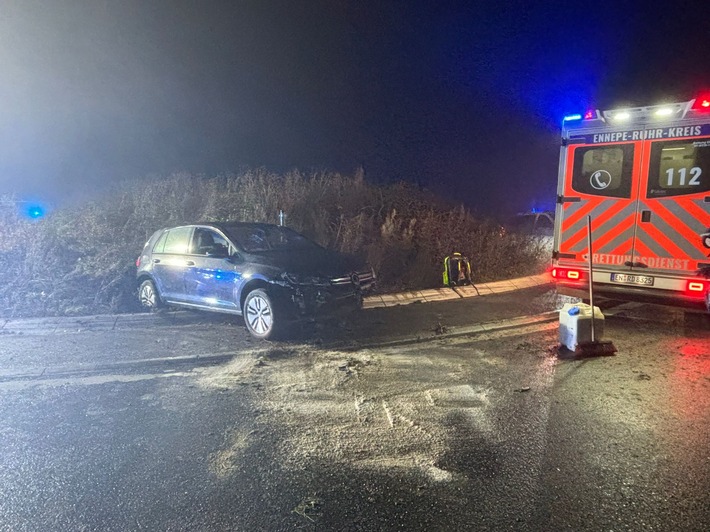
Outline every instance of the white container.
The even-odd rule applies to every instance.
[[[592,315],[591,306],[583,303],[571,304],[568,303],[563,306],[559,313],[559,340],[561,344],[571,351],[575,351],[580,344],[591,342],[591,323]],[[595,339],[597,341],[602,339],[604,328],[604,316],[600,309],[594,306],[594,315]]]

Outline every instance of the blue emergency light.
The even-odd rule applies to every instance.
[[[36,219],[42,218],[46,214],[42,206],[34,204],[27,206],[25,210],[26,214],[29,218]]]
[[[571,115],[568,115],[563,118],[563,122],[574,121],[580,120],[583,118],[581,114],[575,114]]]

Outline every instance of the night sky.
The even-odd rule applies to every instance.
[[[710,85],[710,2],[496,2],[297,0],[286,1],[72,0],[0,0],[0,193],[42,200],[58,206],[100,194],[113,182],[185,171],[210,175],[261,166],[279,172],[293,169],[353,172],[360,166],[372,182],[412,181],[484,212],[512,212],[553,205],[559,150],[558,127],[564,114],[598,108],[689,100]]]

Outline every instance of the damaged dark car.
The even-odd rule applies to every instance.
[[[242,315],[249,333],[260,339],[271,339],[286,333],[294,323],[303,318],[311,318],[361,308],[363,295],[374,285],[375,272],[362,261],[354,257],[328,250],[287,227],[259,223],[211,222],[161,229],[150,237],[136,263],[139,301],[146,309],[155,310],[167,305]]]

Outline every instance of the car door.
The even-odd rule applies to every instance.
[[[239,310],[239,306],[235,296],[237,284],[242,276],[238,262],[234,257],[234,249],[230,242],[220,233],[212,228],[204,227],[196,227],[193,233],[190,245],[190,260],[195,264],[185,272],[185,283],[187,299],[190,303],[227,310]]]
[[[191,225],[170,229],[165,236],[157,243],[152,255],[153,268],[153,274],[159,292],[163,298],[174,301],[185,301],[186,297],[184,280],[186,272],[193,262],[188,256],[188,248],[193,229]]]

